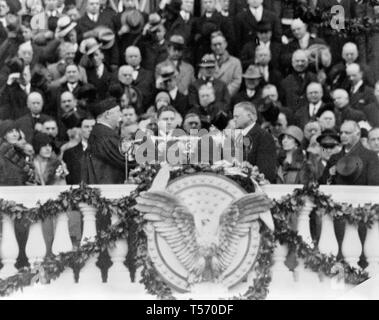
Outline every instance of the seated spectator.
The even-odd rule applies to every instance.
[[[42,130],[42,123],[50,117],[42,113],[44,103],[42,95],[38,92],[32,92],[28,95],[27,102],[27,107],[30,112],[16,120],[16,124],[19,129],[25,134],[25,138],[28,143],[32,143],[35,132]]]
[[[172,35],[169,40],[167,50],[168,54],[168,58],[164,61],[160,63],[156,66],[155,73],[156,79],[161,73],[161,68],[169,63],[167,62],[172,62],[176,68],[178,72],[177,77],[179,93],[180,92],[185,95],[188,95],[188,90],[191,83],[195,81],[194,69],[190,63],[183,61],[183,54],[185,45],[184,38],[180,35]]]
[[[377,154],[379,158],[379,128],[377,127],[372,129],[371,129],[368,134],[368,142],[370,149],[371,150],[377,153]]]
[[[303,105],[306,104],[306,99],[305,95],[307,86],[312,82],[317,82],[318,80],[316,75],[308,70],[308,57],[307,53],[303,50],[298,50],[293,53],[292,58],[292,66],[293,70],[287,77],[283,79],[281,83],[281,87],[283,91],[283,97],[281,100],[283,104],[295,112]]]
[[[138,124],[138,117],[135,110],[133,106],[126,106],[128,107],[122,109],[121,111],[122,115],[122,119],[120,131],[120,136],[123,138],[132,138],[137,130],[139,129]]]
[[[156,81],[156,88],[159,90],[163,90],[168,92],[170,96],[171,100],[171,105],[180,113],[182,117],[186,114],[189,108],[188,103],[188,96],[183,94],[179,91],[178,84],[178,73],[176,69],[173,64],[170,62],[161,67],[159,76]]]
[[[216,58],[218,68],[216,70],[214,77],[222,81],[227,85],[230,96],[232,97],[239,91],[242,81],[242,68],[240,60],[230,55],[227,50],[227,42],[225,37],[219,30],[211,34],[211,47],[214,54]]]
[[[186,115],[184,119],[183,126],[183,128],[188,135],[192,134],[191,133],[191,130],[195,130],[200,131],[198,130],[202,129],[200,116],[199,115],[195,110],[191,111],[191,109]]]
[[[31,185],[35,184],[33,164],[29,161],[29,157],[26,151],[25,142],[22,138],[22,133],[18,128],[14,121],[10,120],[0,121],[0,186],[12,186]]]
[[[270,65],[271,59],[272,59],[270,49],[264,46],[260,45],[256,47],[255,58],[254,64],[257,66],[262,76],[263,80],[265,84],[271,84],[275,85],[278,90],[281,91],[280,84],[281,84],[282,76],[279,70]]]
[[[363,80],[363,71],[359,65],[360,64],[352,63],[346,67],[346,71],[350,84],[349,88],[350,96],[349,95],[351,108],[363,111],[364,107],[369,104],[375,102],[375,98],[374,96],[373,89],[366,84]]]
[[[141,114],[145,111],[145,107],[143,104],[141,92],[133,85],[133,77],[134,69],[130,66],[124,65],[119,68],[118,75],[118,83],[121,87],[121,92],[120,99],[125,93],[125,97],[128,105],[132,105],[136,110],[137,114]]]
[[[305,153],[303,152],[302,145],[304,136],[302,131],[299,127],[293,126],[289,126],[279,138],[281,148],[278,159],[279,165],[277,175],[277,183],[284,184],[301,184],[308,183],[312,178],[310,175],[310,169],[306,168],[307,164]]]
[[[305,124],[303,132],[304,134],[303,144],[303,148],[306,149],[308,146],[310,141],[313,136],[318,136],[320,135],[322,130],[319,122],[315,120],[311,120],[311,121],[306,124]]]

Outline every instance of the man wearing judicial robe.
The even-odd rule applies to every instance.
[[[84,157],[83,170],[83,182],[90,184],[120,184],[125,182],[125,159],[120,150],[120,138],[117,132],[121,119],[121,114],[120,107],[114,98],[108,98],[93,106],[92,112],[96,119],[96,123],[92,131],[88,140],[88,146]]]

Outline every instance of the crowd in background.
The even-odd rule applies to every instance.
[[[210,133],[237,129],[249,143],[244,145],[244,160],[257,167],[271,183],[295,184],[315,181],[324,184],[379,185],[379,52],[376,48],[378,32],[354,35],[338,32],[330,26],[319,27],[297,15],[298,4],[305,2],[316,13],[331,10],[333,5],[343,5],[346,18],[370,16],[374,19],[379,18],[379,7],[369,1],[341,0],[297,1],[261,0],[48,0],[0,0],[0,185],[44,185],[89,183],[93,184],[124,183],[126,171],[121,141],[135,141],[137,131],[149,132],[156,137],[173,137],[176,127],[188,133],[193,129],[205,129]],[[129,169],[135,165],[131,159]]]

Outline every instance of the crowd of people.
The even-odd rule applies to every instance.
[[[353,35],[335,31],[332,26],[318,26],[297,15],[300,1],[254,0],[160,0],[0,0],[0,185],[37,185],[78,184],[83,181],[92,184],[122,184],[129,170],[136,166],[135,158],[125,157],[124,142],[135,142],[139,131],[154,137],[176,140],[175,128],[190,135],[193,130],[205,130],[210,139],[231,130],[239,133],[234,140],[244,138],[244,160],[257,167],[271,183],[294,184],[315,181],[324,184],[379,185],[379,57],[373,41],[377,33]],[[379,6],[367,1],[341,0],[306,1],[315,13],[331,10],[333,5],[343,5],[346,18],[365,16],[379,17]]]

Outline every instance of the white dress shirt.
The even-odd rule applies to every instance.
[[[300,48],[303,49],[307,49],[309,45],[310,35],[308,32],[304,35],[304,37],[299,40],[298,40]]]
[[[7,22],[5,16],[4,18],[0,18],[0,21],[3,25],[5,29],[7,26]]]
[[[70,92],[73,92],[77,86],[79,84],[77,83],[73,83],[75,84],[69,83],[67,83],[68,88]]]
[[[180,14],[183,19],[183,20],[187,22],[190,18],[190,14],[187,12],[183,10],[182,11],[181,9]]]
[[[250,98],[254,96],[256,92],[255,90],[247,89],[246,90],[247,96]]]
[[[242,130],[242,135],[245,137],[250,131],[251,130],[253,129],[256,123],[255,122],[253,123],[247,127]]]
[[[319,110],[322,104],[322,101],[320,101],[316,104],[310,103],[309,106],[309,115],[312,117],[316,115],[316,114]]]
[[[352,93],[355,94],[363,84],[363,80],[360,80],[352,89]]]
[[[175,87],[174,89],[169,92],[169,94],[173,102],[175,100],[178,92],[178,87]]]
[[[98,18],[98,15],[96,14],[89,14],[88,12],[88,15],[89,19],[95,22],[97,22]]]
[[[97,70],[96,70],[98,78],[100,79],[103,75],[104,73],[104,64],[101,64],[98,68],[97,66]]]

